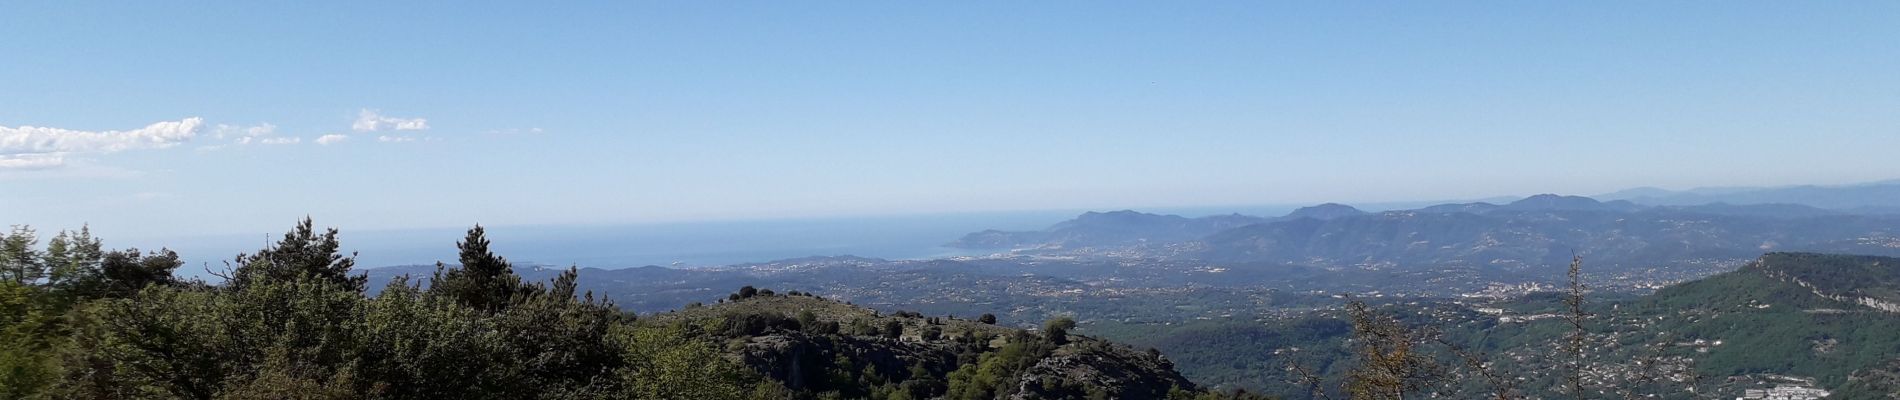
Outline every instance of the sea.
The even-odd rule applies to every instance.
[[[1082,212],[1063,210],[818,218],[629,224],[486,226],[492,250],[519,265],[545,265],[611,269],[653,265],[677,268],[697,268],[815,256],[854,256],[893,259],[927,259],[986,253],[945,246],[966,234],[987,229],[1014,230],[1038,230]],[[456,263],[456,243],[465,237],[466,228],[340,230],[343,251],[355,253],[358,268]],[[217,235],[140,239],[133,243],[109,243],[113,248],[131,245],[144,249],[167,248],[178,252],[186,262],[177,275],[213,280],[237,254],[256,251],[283,236],[281,231],[241,235]]]
[[[698,268],[817,256],[854,256],[889,259],[929,259],[991,253],[945,246],[966,234],[989,229],[1018,231],[1039,230],[1073,217],[1087,210],[1047,210],[1035,211],[980,212],[907,215],[630,224],[485,226],[493,251],[520,265],[544,265],[610,269],[646,266]],[[358,268],[456,263],[456,242],[464,238],[466,227],[381,230],[341,230],[342,250],[355,253]],[[255,251],[282,237],[283,231],[249,234],[156,238],[108,243],[108,247],[168,248],[178,252],[186,263],[176,274],[214,281],[237,254]],[[1282,215],[1295,206],[1150,208],[1139,211],[1196,217],[1219,214]]]

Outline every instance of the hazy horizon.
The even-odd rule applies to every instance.
[[[51,230],[91,224],[114,238],[272,232],[305,215],[353,231],[465,226],[602,225],[965,213],[1398,202],[1554,193],[1589,195],[1631,188],[1840,184],[1892,179],[1886,149],[1898,147],[1900,50],[1899,4],[1879,3],[1626,4],[1230,4],[1188,9],[1162,4],[702,4],[620,3],[571,6],[347,3],[317,5],[15,4],[0,16],[0,93],[0,219]]]

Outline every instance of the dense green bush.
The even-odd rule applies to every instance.
[[[490,253],[481,227],[472,230],[460,247],[460,267],[441,267],[428,286],[397,278],[375,297],[364,296],[365,277],[353,271],[354,257],[341,254],[336,230],[319,233],[307,219],[271,247],[235,258],[223,285],[176,281],[171,273],[180,263],[172,252],[101,251],[89,232],[61,233],[41,252],[31,230],[17,228],[0,242],[0,331],[0,398],[305,399],[422,398],[516,399],[647,398],[784,398],[774,384],[715,355],[717,346],[677,330],[635,326],[615,307],[576,290],[574,269],[548,283],[523,284],[505,260]]]

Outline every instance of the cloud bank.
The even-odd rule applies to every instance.
[[[166,121],[151,124],[142,128],[124,131],[84,131],[58,128],[29,126],[11,127],[0,126],[0,169],[42,169],[63,166],[67,154],[104,154],[131,150],[160,149],[176,146],[195,138],[204,125],[202,118],[192,117],[176,121]]]

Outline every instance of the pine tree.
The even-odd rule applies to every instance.
[[[23,225],[13,225],[11,233],[0,237],[0,278],[22,285],[36,284],[45,274],[44,266],[38,253],[35,249],[38,243],[37,233],[30,227]]]
[[[93,295],[116,297],[129,297],[150,285],[171,285],[177,282],[172,272],[184,263],[175,252],[163,249],[149,254],[142,254],[140,250],[135,248],[107,253],[100,262],[99,280],[100,292]]]
[[[506,307],[524,289],[519,277],[515,275],[511,264],[504,258],[493,253],[483,227],[477,224],[468,231],[465,239],[457,243],[460,267],[446,270],[439,263],[437,275],[432,282],[431,291],[449,296],[461,304],[487,312],[496,312]]]
[[[238,266],[230,277],[232,287],[240,290],[261,280],[289,281],[304,277],[312,278],[356,291],[362,292],[367,281],[367,275],[353,274],[354,252],[348,258],[339,253],[340,243],[337,229],[331,228],[321,235],[316,233],[312,219],[307,217],[277,243],[254,254],[238,256],[234,262]]]
[[[43,259],[48,272],[48,286],[69,295],[86,296],[96,295],[102,279],[101,272],[101,264],[104,256],[101,240],[92,236],[88,226],[83,226],[77,231],[62,231],[49,241]]]

